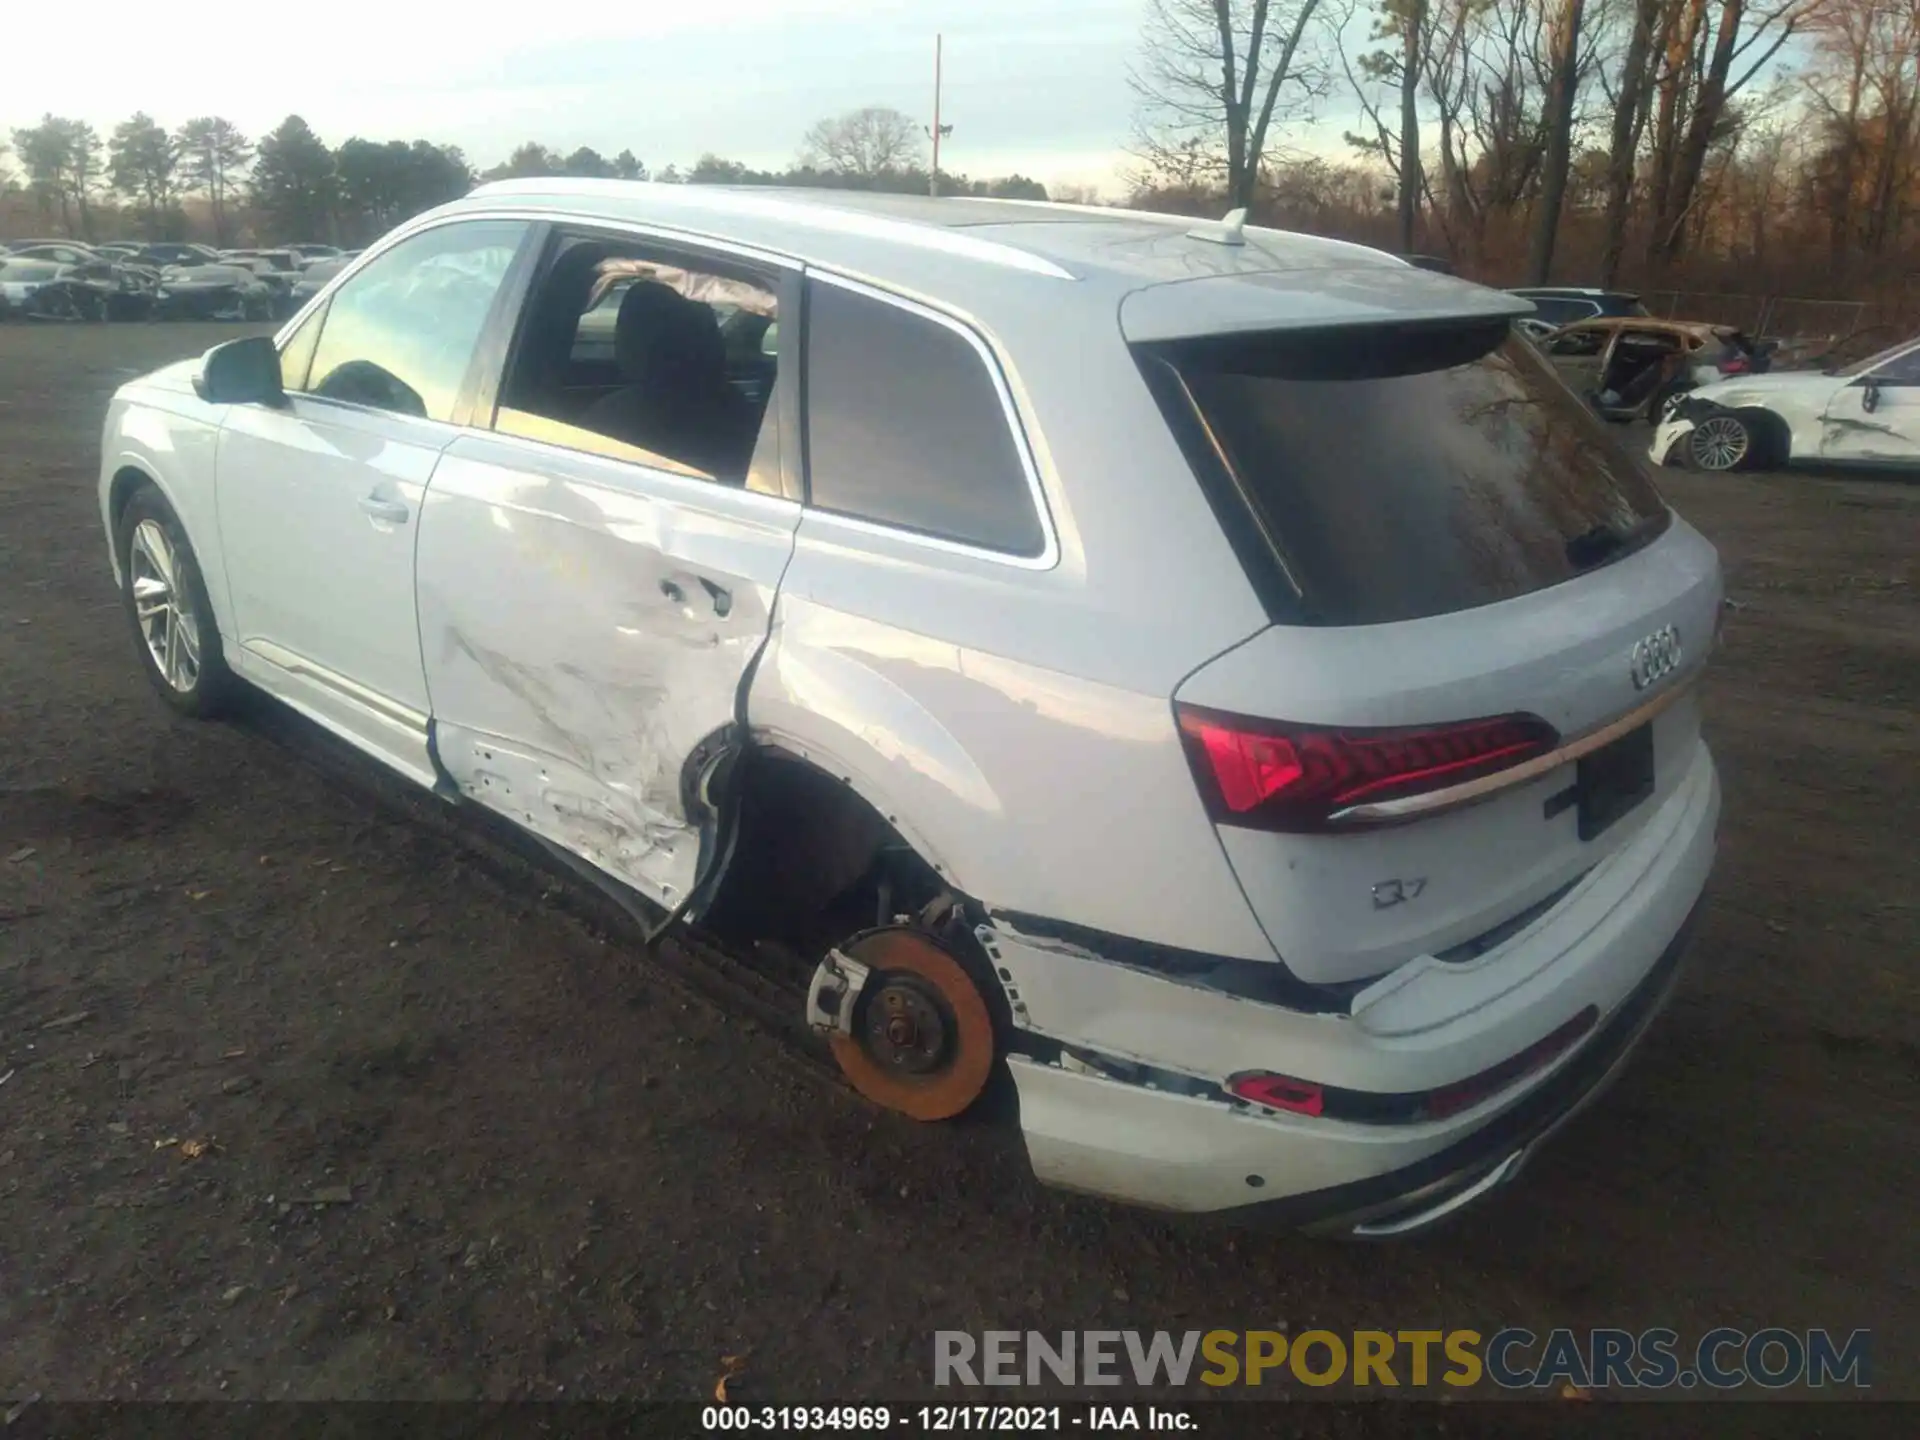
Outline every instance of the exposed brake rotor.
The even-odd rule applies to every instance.
[[[986,1088],[995,1056],[993,1025],[985,1000],[962,964],[924,932],[903,926],[869,932],[837,952],[866,970],[850,1016],[831,1033],[831,1047],[837,1064],[857,1091],[876,1103],[925,1122],[949,1119],[965,1111]]]

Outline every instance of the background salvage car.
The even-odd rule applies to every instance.
[[[68,241],[24,241],[14,243],[10,253],[13,257],[54,262],[61,265],[73,265],[109,258],[90,246]]]
[[[152,272],[99,258],[74,265],[8,256],[0,260],[0,315],[49,320],[142,319],[152,311],[158,280]]]
[[[292,300],[295,283],[301,277],[297,266],[277,264],[265,254],[257,252],[233,252],[218,262],[221,266],[249,272],[268,293],[269,318],[285,319],[299,307]]]
[[[1649,311],[1636,293],[1595,288],[1555,286],[1536,286],[1512,288],[1507,292],[1534,304],[1534,318],[1556,327],[1596,318],[1647,318]]]
[[[309,263],[293,278],[289,293],[289,302],[296,309],[305,304],[321,291],[333,278],[346,268],[349,261],[345,259],[321,258]]]
[[[249,269],[230,265],[205,264],[171,267],[162,274],[156,296],[156,314],[162,318],[188,318],[234,320],[264,320],[276,317],[277,292]]]
[[[1734,378],[1704,386],[1675,400],[1664,410],[1649,451],[1654,463],[1690,465],[1701,470],[1725,471],[1808,462],[1900,469],[1920,468],[1920,340],[1911,339],[1866,358],[1828,371],[1792,371]]]
[[[1674,395],[1728,376],[1763,373],[1771,366],[1771,347],[1754,342],[1735,328],[1700,323],[1636,318],[1607,318],[1577,322],[1538,339],[1538,344],[1570,386],[1587,398],[1601,414],[1612,420],[1644,419],[1657,415]]]

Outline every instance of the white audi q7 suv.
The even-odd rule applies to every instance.
[[[1722,605],[1717,556],[1512,329],[1526,303],[1360,247],[1226,222],[1008,202],[542,179],[494,184],[404,225],[345,268],[276,337],[240,339],[122,387],[106,418],[99,501],[140,657],[161,696],[185,714],[214,714],[244,681],[449,801],[503,816],[663,932],[671,922],[755,946],[864,1096],[923,1121],[954,1117],[1009,1075],[1030,1160],[1042,1181],[1152,1207],[1241,1213],[1353,1236],[1411,1233],[1497,1186],[1616,1069],[1666,997],[1713,859],[1719,795],[1695,694]]]

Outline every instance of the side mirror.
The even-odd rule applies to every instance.
[[[253,404],[282,405],[285,399],[278,352],[270,337],[257,336],[230,341],[214,347],[206,353],[194,387],[202,399],[213,404]]]
[[[1869,378],[1862,382],[1863,393],[1861,400],[1863,412],[1870,414],[1877,409],[1880,398],[1880,386],[1873,380]]]

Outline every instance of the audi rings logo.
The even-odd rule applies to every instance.
[[[1630,653],[1630,673],[1635,690],[1644,690],[1674,671],[1681,663],[1683,654],[1680,634],[1675,626],[1668,625],[1643,638],[1634,644]]]

